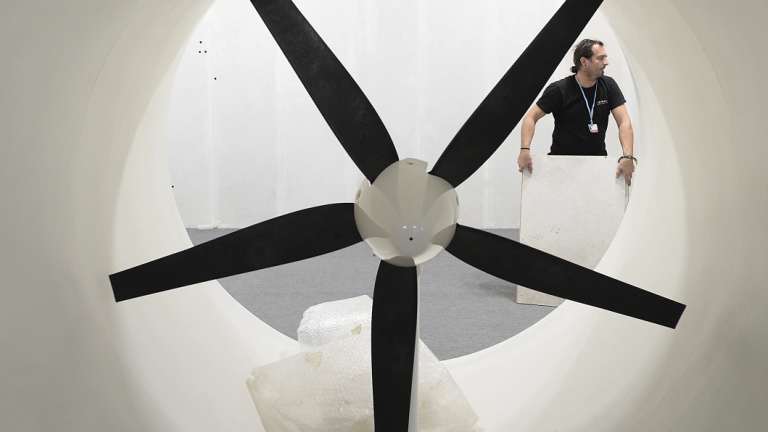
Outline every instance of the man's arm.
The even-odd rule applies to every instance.
[[[521,135],[521,149],[518,158],[518,165],[520,173],[526,168],[532,172],[532,160],[530,154],[530,148],[534,134],[536,122],[547,114],[535,103],[522,120]]]
[[[621,144],[624,156],[633,156],[634,144],[634,137],[632,123],[625,103],[611,110],[619,130],[619,140]],[[619,161],[615,177],[624,176],[627,185],[631,185],[631,181],[632,175],[635,169],[634,160],[625,158]]]

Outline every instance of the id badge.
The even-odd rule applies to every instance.
[[[599,131],[598,124],[594,123],[588,125],[589,129],[590,132],[594,134],[599,133]]]

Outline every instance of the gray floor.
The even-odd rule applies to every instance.
[[[447,359],[471,353],[498,343],[516,334],[542,318],[554,308],[543,306],[519,305],[514,302],[515,286],[473,268],[444,252],[424,266],[421,282],[420,329],[422,339],[440,359]],[[327,255],[277,267],[221,279],[221,284],[230,294],[254,314],[279,331],[294,338],[304,310],[314,304],[367,294],[372,297],[373,287],[379,261],[364,242]],[[197,244],[228,233],[234,230],[190,230],[189,234],[193,243]],[[497,234],[514,239],[518,238],[518,230],[490,230]]]

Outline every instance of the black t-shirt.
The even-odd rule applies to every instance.
[[[598,125],[599,133],[592,133],[589,129],[589,111],[574,75],[549,84],[536,104],[546,113],[553,113],[555,124],[552,138],[551,155],[607,155],[605,143],[605,135],[611,110],[624,104],[626,101],[616,81],[607,76],[600,77],[595,85],[590,88],[583,88],[590,105],[597,90],[593,121]]]

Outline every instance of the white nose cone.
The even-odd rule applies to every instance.
[[[447,247],[454,235],[458,214],[458,198],[454,188],[445,180],[426,173],[427,163],[416,159],[404,159],[389,166],[377,177],[373,184],[361,188],[356,199],[354,215],[359,232],[377,256],[391,264],[406,267],[419,265],[434,257]]]

